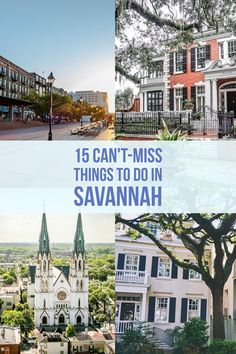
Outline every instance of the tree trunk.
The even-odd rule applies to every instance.
[[[224,287],[218,286],[217,288],[217,285],[213,291],[212,290],[213,306],[213,338],[216,339],[225,339],[225,329],[224,324],[223,305],[223,297]]]

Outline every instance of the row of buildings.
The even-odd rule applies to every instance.
[[[122,224],[117,224],[116,231],[116,295],[117,299],[116,308],[116,334],[123,334],[127,329],[133,328],[134,322],[146,322],[163,331],[169,329],[173,329],[177,326],[183,326],[183,323],[194,317],[198,317],[210,324],[211,322],[212,309],[211,294],[200,274],[192,270],[183,269],[176,266],[148,237],[143,236],[136,240],[131,240],[128,234],[128,228]],[[194,257],[184,246],[180,239],[175,235],[169,232],[160,232],[155,224],[148,225],[154,235],[169,249],[174,250],[176,257],[185,261],[194,262]],[[236,319],[236,282],[235,278],[236,267],[234,266],[233,272],[226,284],[224,291],[224,314],[226,319]],[[210,245],[205,257],[211,270],[212,267],[212,251]]]
[[[80,91],[70,92],[69,94],[70,96],[75,102],[81,100],[85,101],[90,104],[96,106],[102,107],[104,109],[105,113],[108,113],[109,112],[108,103],[108,96],[107,92],[93,91],[89,90],[87,91]]]
[[[49,85],[44,77],[34,72],[30,72],[15,64],[2,56],[0,56],[0,116],[8,117],[8,120],[12,121],[15,115],[19,115],[24,118],[24,112],[31,103],[25,99],[31,92],[35,92],[40,95],[43,95],[49,92]],[[68,93],[62,88],[53,87],[51,92],[63,95],[68,95],[76,101],[82,98],[88,103],[100,106],[104,108],[106,113],[108,113],[108,97],[107,92],[79,91]]]

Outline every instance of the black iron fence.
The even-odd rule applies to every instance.
[[[204,107],[204,109],[193,114],[192,111],[169,111],[147,112],[116,112],[116,119],[115,128],[116,134],[147,135],[155,135],[164,128],[163,121],[164,121],[170,131],[172,131],[177,128],[188,133],[189,135],[194,134],[214,136],[218,136],[219,138],[223,138],[223,136],[236,136],[236,118],[233,112],[227,113],[219,112],[211,110],[207,107]]]

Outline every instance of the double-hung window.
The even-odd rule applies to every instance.
[[[198,299],[188,299],[188,320],[189,320],[195,317],[200,317],[200,300]]]
[[[204,46],[196,48],[196,69],[200,69],[205,68],[206,54],[206,46]]]
[[[168,322],[169,308],[169,298],[167,297],[157,297],[156,302],[156,316],[155,320],[158,322]]]
[[[175,109],[176,111],[180,111],[183,110],[183,89],[181,88],[176,88],[175,91]]]
[[[182,72],[183,70],[183,52],[181,51],[179,52],[175,52],[175,72]]]
[[[158,277],[161,278],[170,278],[171,276],[171,260],[168,258],[164,258],[160,257],[159,260],[158,273]]]
[[[125,270],[128,271],[132,271],[130,272],[134,271],[134,272],[138,270],[139,256],[135,255],[126,255],[126,259]]]

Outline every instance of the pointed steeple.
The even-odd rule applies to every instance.
[[[81,253],[83,254],[84,252],[84,235],[83,231],[82,222],[81,214],[80,213],[78,214],[76,230],[74,240],[74,248],[73,253],[77,255],[78,256],[80,252]]]
[[[47,227],[46,215],[44,212],[42,216],[41,230],[39,238],[39,253],[44,254],[42,253],[46,253],[48,255],[50,252],[49,241],[49,237]]]

